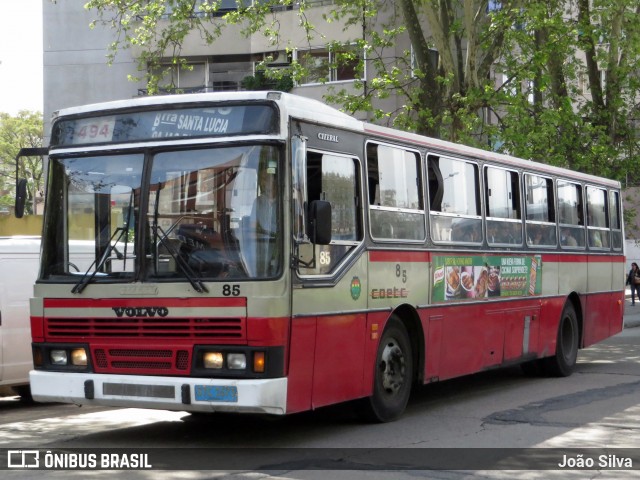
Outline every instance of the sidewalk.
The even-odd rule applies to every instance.
[[[635,307],[631,305],[631,296],[630,289],[627,287],[625,296],[626,300],[625,299],[624,322],[624,328],[629,328],[640,327],[640,302],[637,298]]]

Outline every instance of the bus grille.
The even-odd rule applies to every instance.
[[[167,347],[167,349],[157,348],[144,349],[97,347],[94,351],[94,368],[97,373],[130,373],[153,374],[183,374],[189,370],[191,361],[189,351],[184,349]]]
[[[155,338],[171,338],[190,339],[245,340],[245,319],[239,318],[125,318],[109,319],[105,318],[45,318],[45,336],[54,339],[81,337],[86,338],[130,338],[134,337]]]

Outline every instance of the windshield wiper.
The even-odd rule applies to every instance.
[[[109,240],[108,245],[100,259],[93,262],[82,277],[79,282],[75,285],[71,291],[71,293],[81,293],[93,279],[106,262],[106,261],[115,249],[118,258],[123,255],[116,250],[116,245],[128,231],[128,227],[117,227]],[[113,239],[119,232],[119,235],[112,246]],[[90,271],[95,264],[93,272]],[[126,245],[125,247],[125,253],[126,251]]]
[[[160,194],[164,185],[159,182],[155,199],[153,217],[153,223],[150,227],[153,231],[153,244],[155,248],[154,256],[158,257],[157,246],[157,239],[163,245],[174,260],[179,269],[195,290],[199,293],[208,293],[208,290],[201,280],[197,276],[197,275],[180,254],[176,250],[167,239],[172,230],[179,224],[182,219],[181,217],[173,223],[166,232],[158,225],[159,211],[159,204]],[[159,231],[162,235],[157,235]]]
[[[173,245],[167,240],[168,234],[164,232],[160,226],[156,225],[152,225],[154,236],[163,245],[174,260],[176,264],[195,290],[199,293],[208,293],[208,290],[201,280],[202,279],[197,278],[197,275],[182,256],[176,251]],[[157,235],[159,231],[161,235]],[[156,243],[154,239],[154,244]]]

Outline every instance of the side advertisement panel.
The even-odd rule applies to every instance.
[[[433,303],[474,299],[532,296],[540,295],[542,290],[542,261],[540,255],[522,256],[489,256],[485,255],[441,256],[433,255],[433,278],[432,299]]]

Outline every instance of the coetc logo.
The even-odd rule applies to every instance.
[[[362,288],[360,280],[358,277],[353,277],[350,288],[351,294],[353,300],[358,300],[361,294]]]

